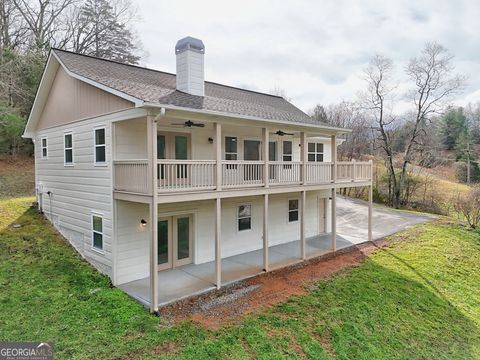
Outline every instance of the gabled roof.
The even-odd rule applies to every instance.
[[[318,121],[312,119],[302,111],[281,97],[205,81],[205,97],[192,95],[176,90],[176,76],[173,74],[125,64],[70,52],[54,49],[53,51],[60,61],[70,72],[91,80],[142,101],[162,105],[171,105],[185,108],[206,110],[260,118],[270,120],[289,121],[289,122],[320,125]]]

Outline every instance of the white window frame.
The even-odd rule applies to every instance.
[[[95,127],[93,132],[94,148],[94,165],[97,166],[106,166],[108,165],[107,158],[106,139],[106,127],[104,126],[98,126],[100,127]],[[97,152],[96,151],[97,147],[103,147],[105,152],[105,161],[102,162],[98,162],[96,156]],[[96,131],[99,130],[104,130],[104,134],[105,142],[104,144],[96,144]]]
[[[298,198],[291,198],[287,199],[287,223],[292,224],[292,223],[296,223],[299,221],[300,217],[300,199]],[[296,210],[290,210],[290,201],[297,201],[297,208]],[[297,220],[291,221],[290,220],[290,212],[294,212],[295,211],[297,212]]]
[[[105,241],[104,242],[105,237],[104,228],[104,215],[101,213],[92,211],[91,214],[91,248],[92,250],[102,254],[104,253]],[[95,247],[94,244],[94,235],[95,233],[100,234],[102,237],[102,248]],[[96,230],[94,230],[94,217],[96,217],[101,218],[102,224],[102,231],[100,232]]]
[[[293,162],[293,141],[291,140],[282,140],[282,161],[285,162]],[[291,150],[290,154],[285,153],[285,142],[290,142],[291,144]],[[285,156],[289,156],[290,158],[290,160],[285,160]]]
[[[63,148],[64,166],[70,167],[68,166],[74,166],[74,141],[73,132],[71,131],[65,131],[63,135]],[[72,162],[66,162],[66,152],[67,150],[71,150],[72,156]],[[67,148],[66,145],[65,139],[67,135],[71,135],[71,148]]]
[[[224,159],[228,161],[238,161],[238,152],[239,142],[239,138],[235,136],[230,136],[226,135],[225,137],[224,135]],[[236,147],[236,152],[227,152],[226,140],[227,138],[231,138],[235,139]],[[227,160],[227,154],[230,155],[235,155],[236,160],[230,160],[232,159]]]
[[[41,159],[48,159],[48,137],[46,136],[42,136],[40,139],[40,143]],[[43,142],[45,139],[45,146],[43,146]],[[43,151],[45,148],[45,154],[44,156]]]
[[[253,221],[252,223],[253,215],[253,207],[251,203],[240,203],[242,204],[237,204],[236,214],[236,226],[237,232],[244,232],[251,231],[253,228]],[[250,228],[246,229],[239,229],[239,223],[240,219],[247,219],[245,218],[250,218]],[[250,209],[250,215],[248,216],[244,216],[240,217],[239,215],[240,206],[248,206]]]
[[[325,155],[324,154],[325,149],[325,145],[324,143],[316,142],[311,142],[307,143],[307,162],[324,162]],[[311,144],[315,144],[315,148],[313,152],[311,151],[309,151],[309,145]],[[314,155],[314,161],[310,161],[309,159],[309,155]],[[322,152],[318,151],[318,145],[322,144]],[[318,161],[317,158],[318,155],[322,155],[322,161]]]

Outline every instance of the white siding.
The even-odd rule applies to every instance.
[[[118,276],[116,283],[120,284],[149,276],[149,233],[148,228],[139,227],[140,219],[148,217],[148,205],[117,201]],[[263,216],[263,197],[249,197],[242,199],[236,198],[222,200],[222,231],[221,248],[223,258],[262,248]],[[193,262],[199,264],[214,260],[214,200],[185,203],[165,204],[159,205],[159,217],[190,213],[194,215],[194,231]],[[269,218],[269,240],[270,246],[298,240],[300,236],[299,222],[288,223],[288,199],[300,198],[300,194],[296,193],[290,194],[270,195]],[[307,192],[306,237],[314,236],[319,233],[319,199],[329,196],[329,191]],[[245,231],[237,231],[237,207],[241,204],[252,204],[252,229]],[[328,207],[327,220],[330,211]],[[331,231],[328,225],[327,231]]]
[[[107,275],[112,276],[112,220],[111,167],[109,163],[110,157],[110,122],[99,122],[93,119],[68,125],[37,131],[35,145],[36,171],[36,181],[43,189],[41,194],[44,213],[62,234],[79,252],[83,256],[98,269]],[[103,124],[106,128],[106,148],[107,166],[94,166],[94,128]],[[91,221],[92,211],[103,215],[103,253],[92,249],[92,236]],[[64,166],[64,135],[65,131],[71,131],[73,135],[73,166]],[[48,137],[48,159],[41,159],[41,150],[40,139],[43,135]],[[46,194],[50,191],[51,195]]]

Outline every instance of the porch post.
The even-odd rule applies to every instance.
[[[300,238],[301,248],[301,256],[302,260],[306,260],[306,251],[305,226],[306,204],[306,192],[304,189],[301,193],[301,200],[300,204],[301,208]]]
[[[216,171],[216,190],[221,192],[222,188],[222,141],[221,128],[221,124],[217,122],[214,123],[215,135],[215,149]]]
[[[149,167],[150,186],[151,202],[149,206],[150,210],[150,227],[151,231],[150,252],[150,310],[153,314],[158,312],[158,249],[157,251],[158,244],[157,240],[158,226],[158,209],[157,186],[157,124],[156,120],[153,116],[149,115],[147,117],[147,136]]]
[[[216,286],[219,290],[221,286],[221,198],[216,198],[215,203],[215,262],[216,282]]]
[[[264,271],[267,272],[269,271],[269,260],[268,249],[269,245],[268,238],[268,222],[269,212],[268,208],[269,204],[269,195],[265,193],[264,197],[263,218],[263,263]]]
[[[300,160],[302,164],[301,165],[301,183],[304,184],[306,183],[306,136],[305,132],[301,132],[300,135]]]
[[[263,149],[262,153],[264,162],[263,179],[264,187],[268,188],[269,186],[269,133],[267,128],[262,128],[262,133]]]
[[[336,250],[336,189],[332,187],[331,194],[331,199],[332,197],[331,206],[331,243],[332,251],[335,252]]]
[[[369,197],[368,218],[368,241],[372,241],[372,219],[373,213],[372,215],[373,209],[373,164],[372,160],[369,161],[370,167],[370,180],[369,193],[368,197]]]
[[[334,183],[336,182],[337,174],[337,152],[336,139],[336,135],[332,135],[331,138],[331,152],[332,172],[332,182]]]

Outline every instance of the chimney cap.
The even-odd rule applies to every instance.
[[[188,36],[186,37],[181,39],[177,41],[177,43],[175,47],[175,53],[177,54],[184,51],[189,50],[191,50],[199,52],[203,54],[205,51],[205,47],[202,41],[202,40]]]

